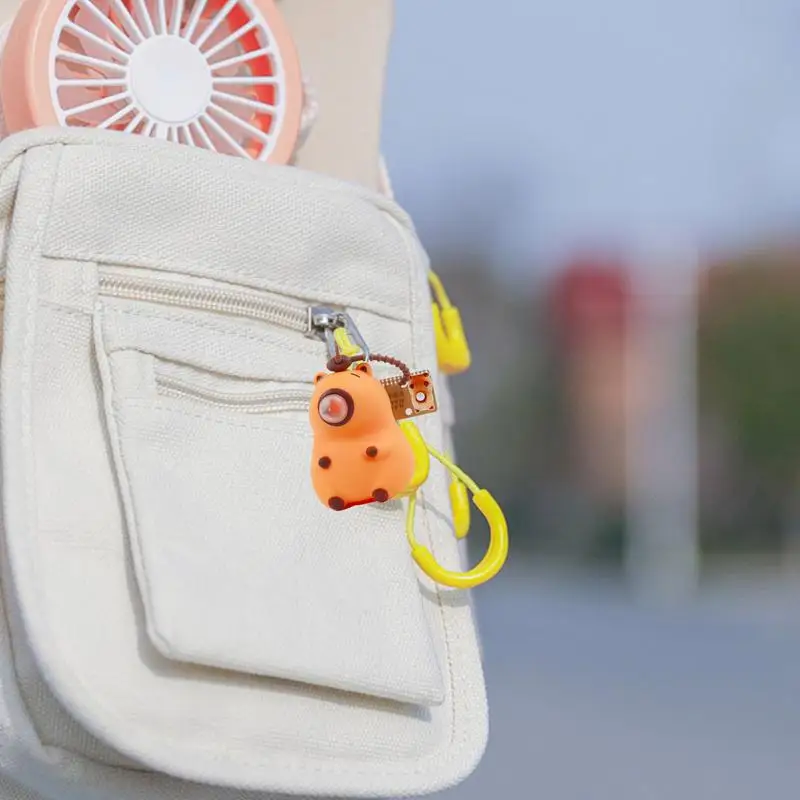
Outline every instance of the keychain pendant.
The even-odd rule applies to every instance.
[[[347,314],[319,308],[312,318],[312,328],[322,335],[329,348],[328,372],[317,373],[309,411],[310,423],[314,437],[311,468],[313,488],[320,501],[335,512],[375,502],[384,503],[397,497],[407,497],[406,534],[411,556],[422,572],[438,584],[464,590],[485,583],[497,574],[508,556],[508,533],[506,520],[496,500],[445,455],[427,443],[414,422],[415,417],[438,410],[430,371],[411,371],[400,359],[371,353]],[[454,533],[458,539],[467,535],[469,524],[467,493],[490,527],[490,544],[481,562],[466,572],[454,571],[439,564],[430,549],[417,540],[414,532],[418,493],[428,476],[432,457],[451,473],[450,494],[454,517]],[[369,361],[383,362],[399,369],[400,375],[379,380],[374,374]]]
[[[374,376],[371,366],[364,361],[352,367],[317,375],[310,413],[314,442],[312,458],[312,482],[319,499],[332,510],[339,511],[373,502],[383,503],[404,492],[412,479],[415,468],[415,456],[408,439],[397,424],[390,397],[385,386]]]

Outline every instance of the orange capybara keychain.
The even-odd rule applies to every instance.
[[[395,358],[370,353],[365,346],[358,348],[347,340],[348,331],[340,326],[331,331],[327,339],[333,353],[327,365],[329,371],[317,374],[309,412],[310,423],[314,437],[311,469],[313,487],[321,503],[337,512],[375,502],[382,503],[401,497],[408,498],[405,530],[412,557],[422,571],[437,583],[455,588],[471,588],[489,580],[499,572],[506,560],[508,549],[508,534],[505,516],[493,497],[447,457],[427,443],[413,421],[413,417],[437,411],[437,405],[431,376],[428,371],[411,372],[404,363]],[[468,490],[472,495],[473,503],[488,521],[490,530],[490,546],[479,564],[465,572],[447,569],[438,563],[430,550],[415,539],[414,524],[418,491],[428,477],[432,457],[451,473],[451,499],[456,537],[463,538],[469,530]],[[377,379],[368,361],[377,361],[395,366],[402,373],[400,377]],[[344,342],[353,355],[343,355],[340,351]]]
[[[329,373],[317,373],[311,404],[311,425],[314,436],[312,471],[313,486],[320,500],[333,510],[338,511],[372,502],[385,502],[405,491],[411,482],[415,467],[415,456],[409,440],[397,424],[386,386],[374,376],[372,368],[366,360],[353,362],[350,357],[337,355],[328,362]],[[372,354],[369,359],[396,365],[410,379],[409,369],[394,358]]]

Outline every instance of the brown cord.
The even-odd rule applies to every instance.
[[[328,361],[326,367],[331,372],[345,372],[350,366],[354,359],[344,355],[336,354]]]
[[[328,361],[326,366],[329,371],[337,373],[346,371],[354,363],[365,360],[361,356],[352,357],[337,354]],[[379,354],[370,354],[369,361],[376,361],[388,364],[397,368],[402,372],[404,385],[411,381],[411,374],[410,370],[406,364],[398,359],[393,357]]]
[[[403,383],[406,384],[410,382],[411,378],[411,372],[407,365],[399,359],[389,356],[377,354],[370,354],[370,360],[382,362],[398,368],[403,373]]]

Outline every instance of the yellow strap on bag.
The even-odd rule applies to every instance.
[[[463,373],[471,366],[471,354],[458,308],[451,303],[441,280],[436,273],[430,271],[428,276],[433,296],[432,311],[439,369],[445,374],[452,375]]]

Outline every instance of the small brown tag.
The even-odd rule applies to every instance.
[[[429,370],[413,371],[409,383],[403,383],[403,376],[388,378],[381,381],[390,397],[393,412],[396,419],[401,420],[435,412],[438,408],[433,384]]]

